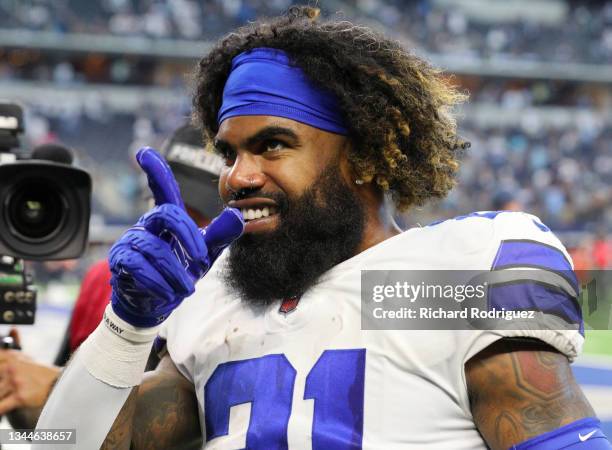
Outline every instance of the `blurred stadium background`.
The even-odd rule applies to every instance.
[[[382,29],[447,72],[454,82],[469,91],[471,101],[460,110],[460,134],[473,143],[465,158],[458,186],[447,199],[399,218],[408,227],[477,210],[520,208],[537,215],[557,233],[571,251],[577,269],[611,269],[612,256],[612,1],[548,0],[322,0],[317,3],[326,16],[336,16]],[[19,101],[27,108],[25,148],[58,140],[72,147],[78,155],[78,164],[93,173],[94,193],[90,248],[84,259],[31,265],[41,292],[37,326],[22,329],[26,349],[46,361],[51,361],[61,338],[84,271],[94,260],[104,257],[110,243],[143,212],[143,185],[132,156],[141,145],[159,145],[190,113],[189,76],[195,64],[218,36],[259,16],[277,14],[296,2],[277,0],[0,0],[0,98]],[[587,337],[586,354],[575,366],[576,373],[612,437],[612,332],[590,332]]]

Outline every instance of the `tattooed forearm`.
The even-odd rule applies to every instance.
[[[197,449],[201,447],[201,435],[196,397],[192,387],[186,380],[169,377],[143,383],[140,389],[139,399],[134,422],[133,449],[170,449],[175,448],[188,449],[194,441]]]
[[[167,355],[160,362],[156,370],[146,373],[140,386],[134,389],[115,421],[101,449],[162,450],[201,448],[202,443],[197,402],[193,385],[180,374]]]
[[[466,364],[466,372],[472,412],[477,426],[489,446],[494,449],[504,449],[533,437],[584,417],[594,416],[594,412],[575,381],[567,359],[550,347],[538,341],[508,339],[499,341],[480,353]]]

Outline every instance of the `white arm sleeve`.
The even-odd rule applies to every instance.
[[[100,448],[106,437],[113,423],[131,392],[132,388],[119,388],[111,386],[93,377],[87,370],[77,352],[71,363],[65,370],[58,381],[45,405],[37,424],[37,429],[76,429],[76,444],[54,445],[54,450],[88,450]],[[31,450],[49,450],[49,444],[32,444]]]
[[[57,445],[53,449],[80,450],[87,450],[100,448],[133,387],[140,384],[152,344],[159,327],[143,329],[136,328],[118,318],[108,304],[102,321],[81,346],[58,381],[45,405],[37,424],[37,429],[76,429],[76,444]],[[47,450],[48,446],[38,444],[31,446],[33,450]]]

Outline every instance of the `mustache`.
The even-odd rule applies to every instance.
[[[276,204],[278,209],[281,211],[285,210],[290,202],[287,195],[282,192],[266,192],[259,189],[255,189],[245,188],[247,189],[242,189],[236,192],[231,192],[230,200],[236,201],[241,200],[245,200],[250,198],[267,199],[274,201]]]

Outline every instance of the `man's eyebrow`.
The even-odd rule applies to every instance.
[[[228,154],[229,152],[234,151],[234,147],[228,142],[222,139],[214,138],[213,143],[213,147],[214,151],[221,154],[222,155]]]
[[[283,136],[292,140],[294,145],[299,145],[299,137],[292,129],[279,126],[269,126],[259,130],[253,135],[245,139],[242,143],[242,147],[251,147],[265,140]],[[215,138],[213,142],[216,150],[222,153],[227,153],[230,151],[235,151],[235,146],[223,139]]]
[[[288,128],[279,126],[269,126],[260,130],[256,133],[243,141],[243,146],[250,147],[255,145],[262,141],[276,137],[283,136],[292,140],[296,143],[299,143],[299,139],[296,133],[292,130]]]

